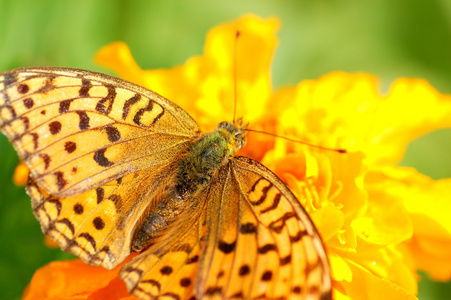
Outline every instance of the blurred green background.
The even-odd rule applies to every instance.
[[[370,72],[380,77],[383,91],[387,89],[391,81],[398,77],[417,77],[426,79],[441,92],[451,94],[451,0],[404,0],[354,1],[311,1],[289,0],[217,1],[199,0],[133,1],[119,0],[97,1],[80,0],[76,1],[0,0],[0,71],[25,66],[63,66],[105,71],[94,64],[93,57],[98,49],[112,41],[123,40],[129,45],[140,66],[144,68],[170,67],[182,63],[191,56],[201,54],[206,31],[222,22],[234,19],[245,13],[252,12],[264,17],[277,15],[282,23],[279,46],[273,64],[273,78],[275,87],[317,77],[334,70]],[[30,208],[30,202],[23,189],[12,185],[11,177],[18,161],[17,156],[5,137],[0,136],[0,299],[18,299],[36,269],[49,261],[69,257],[59,250],[44,247],[42,234]],[[451,129],[445,129],[427,135],[412,142],[401,165],[412,166],[435,179],[451,177]],[[419,299],[450,299],[451,284],[431,282],[421,273]]]

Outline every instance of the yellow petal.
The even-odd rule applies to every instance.
[[[382,299],[386,300],[417,299],[414,295],[416,294],[416,290],[410,290],[396,284],[391,281],[373,274],[366,269],[352,263],[348,263],[349,270],[352,272],[352,281],[350,282],[344,281],[334,282],[335,291],[340,295],[345,295],[351,299],[362,299],[377,300]]]
[[[302,82],[294,88],[284,88],[274,95],[273,106],[270,111],[276,114],[283,132],[294,132],[295,136],[314,144],[334,148],[343,148],[349,151],[363,151],[370,163],[396,163],[401,159],[409,142],[421,135],[436,129],[451,126],[451,104],[450,97],[439,93],[424,80],[400,79],[393,83],[387,95],[382,94],[376,78],[372,75],[359,73],[355,74],[350,74],[342,72],[333,72],[315,80],[307,80]]]
[[[411,168],[406,168],[390,166],[378,168],[379,180],[385,182],[384,192],[388,194],[395,195],[403,199],[403,204],[413,227],[413,237],[408,243],[418,267],[426,272],[435,279],[442,280],[449,280],[451,277],[451,220],[448,215],[451,210],[451,203],[450,199],[451,191],[451,179],[435,180],[435,181]],[[398,229],[393,227],[394,231]]]
[[[188,111],[204,129],[213,129],[219,121],[224,121],[224,115],[230,122],[233,118],[233,108],[235,104],[234,86],[237,85],[237,117],[245,116],[247,121],[257,120],[265,111],[265,104],[269,99],[272,90],[269,70],[277,40],[275,33],[279,27],[279,21],[274,18],[265,19],[252,15],[246,15],[235,21],[214,27],[208,34],[204,50],[204,55],[191,58],[184,65],[166,70],[155,70],[143,71],[136,64],[132,57],[128,48],[122,43],[113,43],[102,48],[96,56],[96,61],[100,64],[115,71],[123,78],[142,85],[160,94],[173,101]],[[234,71],[234,62],[236,58],[237,72],[235,78]],[[239,29],[241,34],[237,42],[236,34]]]

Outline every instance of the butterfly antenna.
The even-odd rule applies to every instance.
[[[233,65],[233,69],[234,89],[234,106],[233,119],[233,123],[235,123],[236,119],[237,96],[237,50],[238,40],[240,36],[240,30],[237,30],[235,35],[234,48]]]
[[[285,137],[270,133],[262,131],[255,130],[249,129],[245,129],[246,131],[251,132],[259,133],[275,137],[283,139],[288,141],[297,143],[309,146],[310,147],[319,149],[327,151],[331,151],[339,153],[347,153],[347,150],[345,149],[339,149],[329,148],[312,144],[304,141],[301,141]]]

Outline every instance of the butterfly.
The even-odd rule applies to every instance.
[[[33,211],[44,233],[59,243],[62,249],[79,257],[86,263],[112,269],[121,263],[133,252],[140,253],[123,266],[119,274],[132,294],[144,299],[168,298],[175,299],[228,298],[251,299],[331,299],[331,272],[323,243],[310,218],[293,194],[275,174],[254,159],[234,155],[246,142],[246,127],[240,118],[233,122],[221,122],[213,132],[202,133],[194,119],[177,105],[154,92],[127,81],[99,73],[79,69],[48,67],[35,67],[11,70],[0,74],[0,127],[31,172],[26,189],[31,198]]]

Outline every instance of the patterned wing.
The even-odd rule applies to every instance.
[[[234,298],[255,299],[286,299],[289,295],[291,299],[331,299],[331,277],[329,265],[323,244],[312,222],[298,201],[280,179],[260,163],[245,157],[232,158],[227,174],[222,173],[225,178],[223,192],[214,196],[210,201],[207,214],[208,231],[200,262],[196,294],[206,298],[220,297],[224,299]]]
[[[31,196],[33,212],[40,222],[42,230],[45,234],[59,243],[62,249],[79,257],[89,264],[102,266],[109,269],[116,267],[129,255],[134,236],[135,229],[139,226],[143,216],[151,203],[151,199],[155,199],[164,188],[167,181],[172,175],[172,169],[168,163],[163,163],[150,169],[142,170],[135,173],[129,174],[94,189],[75,195],[67,197],[58,197],[49,194],[32,181],[27,185],[27,192]]]
[[[31,171],[31,176],[38,186],[51,195],[63,197],[75,195],[100,186],[127,174],[151,167],[160,162],[175,159],[189,139],[199,134],[199,130],[195,121],[179,107],[155,93],[132,83],[103,74],[75,69],[46,67],[17,69],[0,74],[0,128],[10,140],[21,158]]]
[[[212,192],[208,187],[197,192],[192,201],[193,205],[186,210],[168,230],[160,240],[139,255],[134,258],[122,268],[120,275],[124,280],[130,293],[135,295],[142,299],[154,299],[159,298],[166,299],[194,299],[194,293],[195,279],[197,275],[199,260],[201,253],[202,244],[205,237],[206,229],[206,200]],[[214,190],[222,187],[215,185],[210,189]]]
[[[189,216],[182,219],[179,226],[168,237],[161,246],[152,247],[135,258],[124,267],[121,273],[130,291],[143,299],[152,299],[169,296],[173,299],[187,299],[194,295],[199,299],[221,298],[219,299],[331,299],[331,276],[328,261],[322,241],[310,219],[297,200],[285,185],[271,172],[256,161],[243,157],[238,157],[230,160],[229,164],[220,169],[209,188],[196,196],[195,203],[200,203]]]
[[[94,72],[64,68],[27,68],[0,73],[0,126],[30,170],[30,181],[27,190],[32,199],[33,211],[40,222],[44,233],[56,240],[65,250],[79,256],[88,263],[112,268],[119,264],[130,252],[130,245],[134,231],[152,200],[167,184],[173,172],[172,164],[187,148],[189,141],[199,130],[194,120],[179,107],[155,93],[123,80]]]

